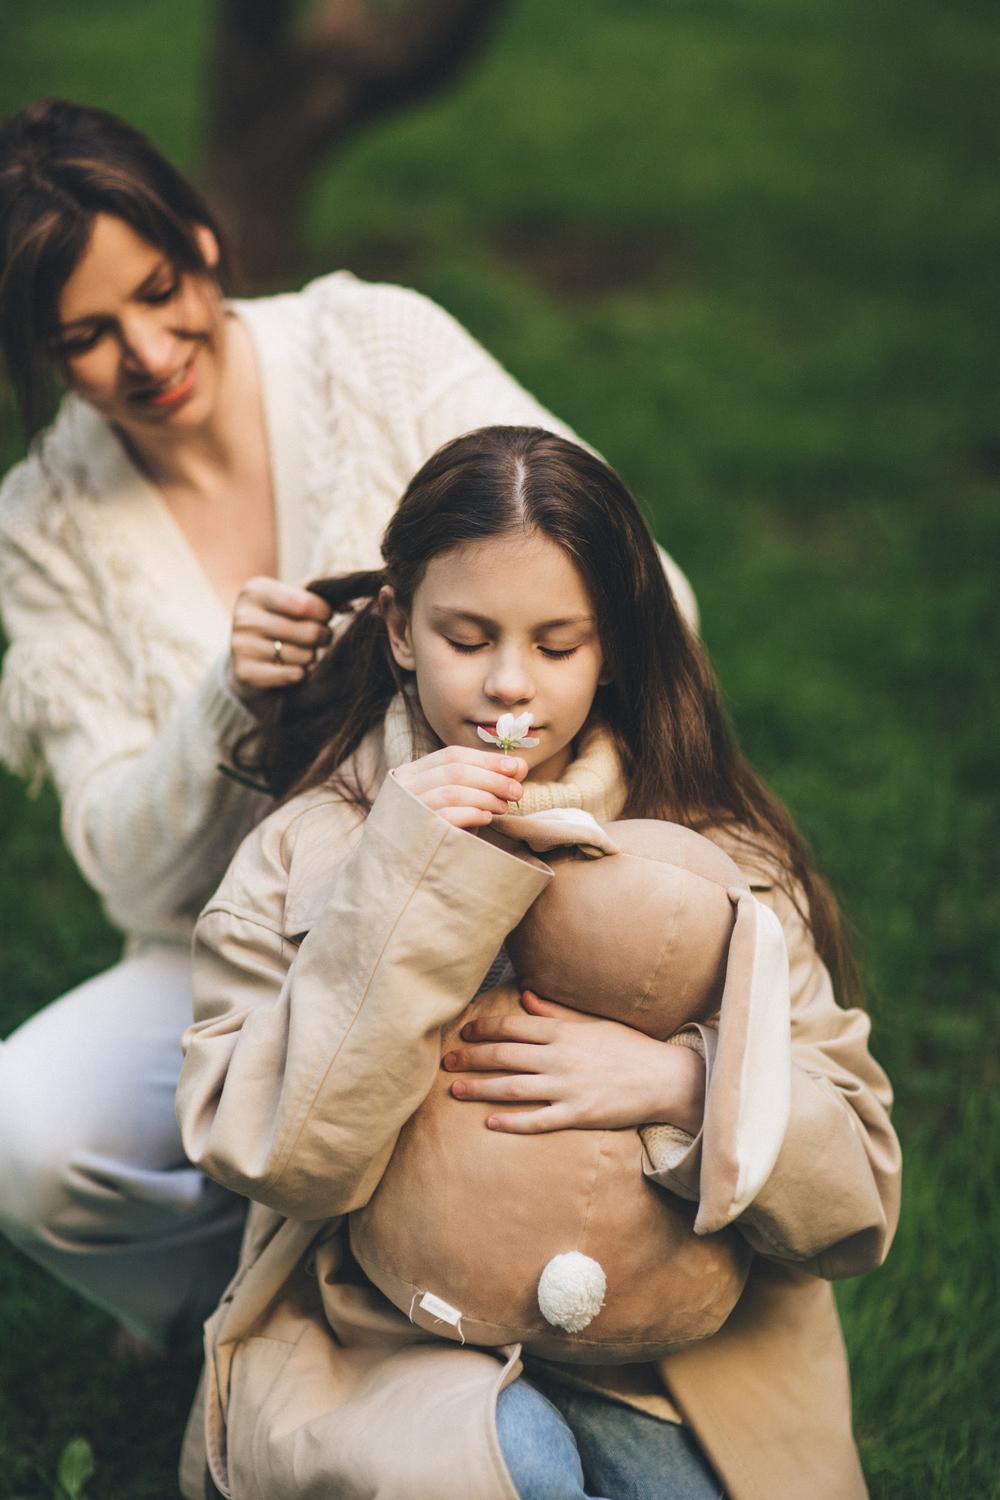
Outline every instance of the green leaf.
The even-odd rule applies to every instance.
[[[78,1437],[70,1441],[63,1452],[59,1463],[58,1482],[67,1500],[85,1500],[84,1487],[95,1471],[95,1463],[90,1445],[84,1438]]]

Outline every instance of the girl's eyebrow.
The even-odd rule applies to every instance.
[[[445,606],[432,606],[431,615],[437,619],[447,618],[460,620],[476,625],[485,630],[496,630],[497,622],[466,610]],[[592,614],[581,614],[549,620],[536,627],[536,634],[561,627],[594,623],[596,617]]]
[[[129,300],[140,297],[150,291],[165,267],[170,265],[167,256],[162,256],[141,283],[129,294]],[[104,315],[101,312],[82,316],[69,322],[57,325],[56,335],[62,335],[71,330],[80,326],[100,321]]]

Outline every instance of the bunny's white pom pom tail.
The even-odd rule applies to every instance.
[[[538,1304],[543,1315],[550,1324],[571,1333],[580,1332],[591,1323],[603,1307],[606,1290],[606,1277],[603,1269],[597,1261],[575,1250],[554,1256],[543,1270],[538,1287]]]

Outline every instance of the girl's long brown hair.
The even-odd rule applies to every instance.
[[[849,999],[857,999],[857,981],[838,905],[787,810],[747,763],[729,727],[718,683],[702,645],[681,618],[649,529],[623,481],[601,460],[572,442],[541,429],[497,426],[466,434],[440,448],[412,479],[383,537],[384,569],[314,582],[309,586],[339,614],[353,615],[331,650],[301,684],[269,697],[256,728],[236,748],[239,769],[263,776],[272,792],[283,798],[325,782],[366,811],[372,794],[344,764],[382,718],[404,679],[393,660],[378,605],[378,590],[387,583],[405,613],[431,559],[460,545],[517,531],[536,532],[558,543],[575,562],[593,600],[610,682],[598,689],[594,707],[615,737],[629,790],[623,816],[669,819],[703,831],[724,827],[782,871],[781,881],[809,921],[818,950]]]

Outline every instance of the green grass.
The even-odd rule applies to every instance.
[[[858,1437],[875,1500],[974,1500],[999,1493],[1000,1447],[991,1386],[998,1361],[998,1018],[1000,902],[996,560],[1000,433],[997,428],[1000,201],[995,81],[999,31],[993,6],[835,0],[675,0],[519,0],[480,69],[455,92],[360,138],[316,183],[301,274],[336,265],[414,282],[450,307],[534,390],[603,449],[637,491],[698,589],[709,643],[745,744],[804,824],[855,921],[875,1025],[875,1051],[892,1074],[907,1165],[902,1227],[886,1268],[838,1290],[853,1367]],[[108,1322],[4,1250],[0,1316],[0,1496],[49,1494],[64,1444],[79,1432],[94,1445],[100,1500],[171,1496],[176,1440],[196,1371],[122,1372],[107,1360]],[[12,3],[0,60],[0,100],[6,109],[44,91],[98,100],[134,117],[185,163],[193,161],[202,112],[203,5]],[[112,959],[116,943],[60,848],[52,798],[29,804],[13,781],[3,783],[3,1027]]]

